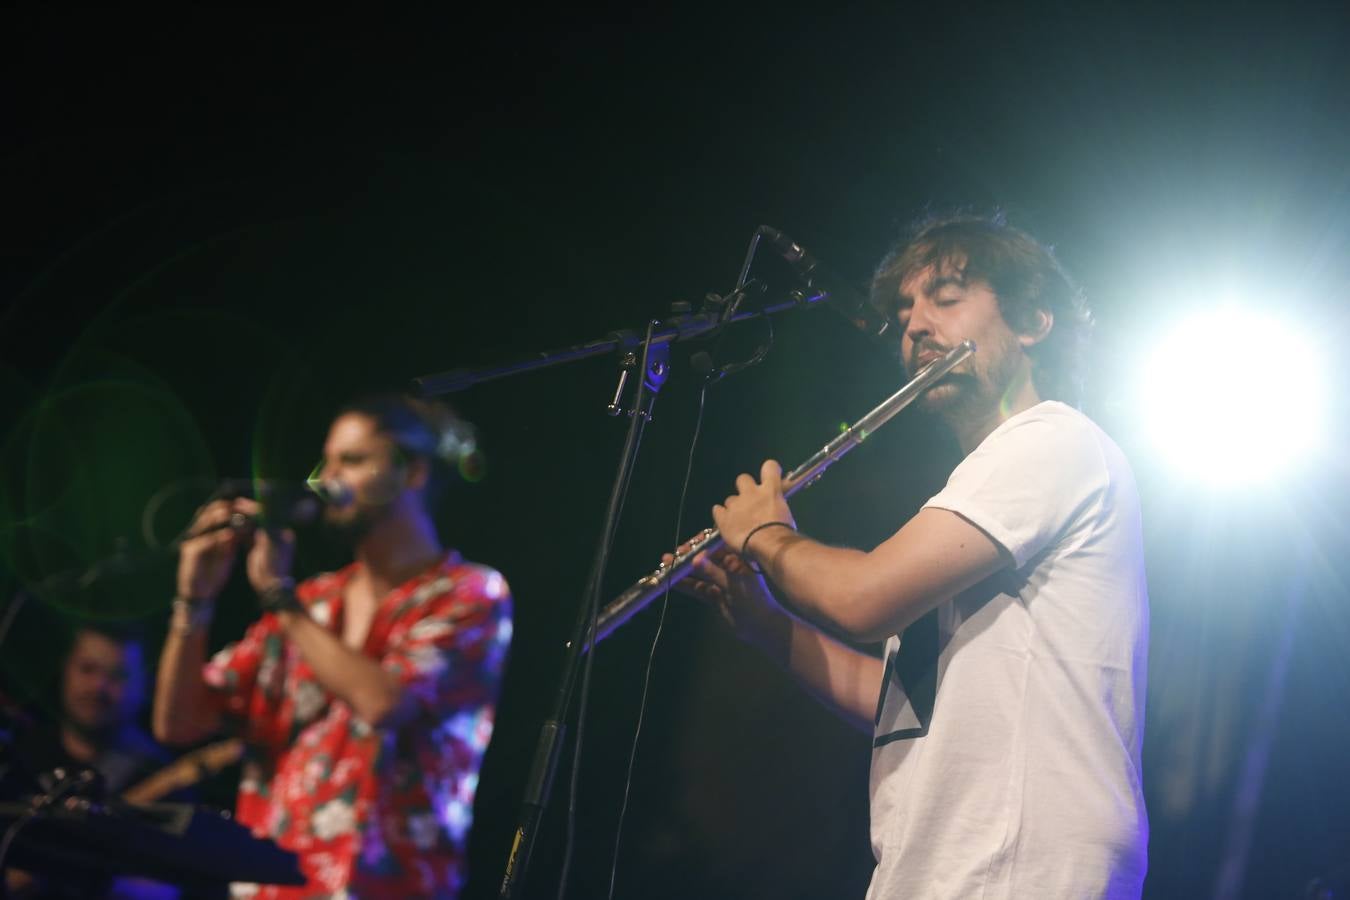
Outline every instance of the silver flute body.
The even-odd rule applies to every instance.
[[[813,483],[831,466],[916,399],[921,394],[975,352],[974,342],[966,340],[925,367],[914,378],[840,434],[785,477],[783,484],[784,497],[789,497]],[[705,530],[669,564],[663,563],[656,569],[636,582],[601,610],[597,621],[595,642],[605,639],[672,585],[686,577],[692,569],[695,555],[720,548],[724,543],[718,530],[710,528]]]

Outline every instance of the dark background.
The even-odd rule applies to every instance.
[[[1213,896],[1225,858],[1246,875],[1232,896],[1291,897],[1350,857],[1346,477],[1341,447],[1350,210],[1350,29],[1343,6],[946,5],[872,11],[727,4],[679,11],[482,8],[417,13],[180,8],[156,17],[12,9],[4,15],[0,271],[0,556],[7,600],[24,584],[172,534],[193,502],[221,476],[305,477],[336,406],[359,391],[598,337],[730,287],[755,226],[779,226],[858,285],[910,221],[932,207],[998,208],[1053,245],[1087,289],[1100,323],[1090,410],[1134,459],[1145,505],[1154,622],[1145,769],[1153,827],[1149,897]],[[658,648],[619,862],[620,897],[861,897],[868,875],[865,738],[848,732],[690,603],[675,603]],[[514,653],[479,793],[471,896],[492,896],[503,866],[538,725],[547,712],[624,427],[604,414],[616,368],[604,359],[479,387],[452,400],[482,430],[488,476],[454,497],[445,536],[509,577],[518,604]],[[1220,494],[1169,475],[1143,437],[1134,391],[1146,354],[1178,316],[1235,295],[1313,336],[1305,346],[1259,340],[1235,350],[1277,382],[1290,355],[1322,352],[1333,421],[1324,452],[1275,486]],[[897,367],[826,309],[781,316],[767,362],[710,390],[682,532],[699,529],[736,474],[771,456],[796,464],[897,385]],[[954,451],[920,414],[905,414],[793,504],[802,527],[825,540],[868,546],[887,536],[947,475]],[[656,611],[647,612],[597,653],[581,774],[572,896],[603,896]],[[682,346],[648,435],[612,560],[610,594],[648,570],[671,541],[699,393]],[[39,699],[55,671],[54,613],[144,619],[158,641],[172,584],[168,563],[81,594],[49,597],[26,608],[0,654],[10,692]],[[532,881],[538,896],[553,894],[563,846],[566,775],[559,780]],[[252,599],[236,584],[213,636],[223,643],[252,618]],[[332,552],[305,543],[302,568],[331,564]],[[227,806],[229,784],[208,787]]]

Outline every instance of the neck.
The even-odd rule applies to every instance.
[[[387,591],[425,570],[437,561],[444,552],[432,523],[427,515],[419,509],[406,515],[396,515],[388,517],[375,526],[356,548],[356,560],[361,563],[364,576],[382,591]]]
[[[62,725],[60,737],[63,748],[70,757],[80,763],[92,764],[111,742],[111,735],[88,732],[67,722]]]
[[[1041,402],[1028,368],[1022,366],[1009,382],[997,401],[986,407],[950,417],[948,423],[955,434],[964,455],[968,455],[991,433],[1005,421]]]

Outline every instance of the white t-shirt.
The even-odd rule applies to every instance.
[[[1148,612],[1138,498],[1132,474],[1119,448],[1090,420],[1065,404],[1046,401],[1001,423],[956,469],[944,489],[924,505],[954,511],[991,536],[1012,557],[1013,565],[940,607],[886,646],[886,672],[878,705],[871,773],[871,834],[876,863],[868,900],[899,898],[1073,898],[1139,898],[1146,868],[1147,820],[1142,791],[1140,761],[1147,654]]]

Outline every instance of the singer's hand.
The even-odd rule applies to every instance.
[[[782,490],[782,473],[779,464],[773,460],[767,460],[762,464],[759,483],[750,474],[741,474],[735,481],[737,492],[726,499],[723,504],[714,506],[712,510],[713,517],[728,548],[739,553],[746,537],[756,526],[769,522],[784,522],[795,528],[795,523]]]
[[[246,560],[246,569],[249,580],[255,591],[262,593],[276,587],[282,581],[290,576],[294,557],[295,533],[290,529],[265,529],[260,527],[254,532],[253,541]],[[241,498],[237,502],[243,512],[252,517],[260,516],[262,508],[255,500]]]
[[[187,533],[197,536],[188,538],[180,545],[177,578],[177,596],[187,599],[210,602],[216,598],[228,578],[240,540],[239,532],[225,526],[236,511],[234,500],[216,500],[200,508]]]

